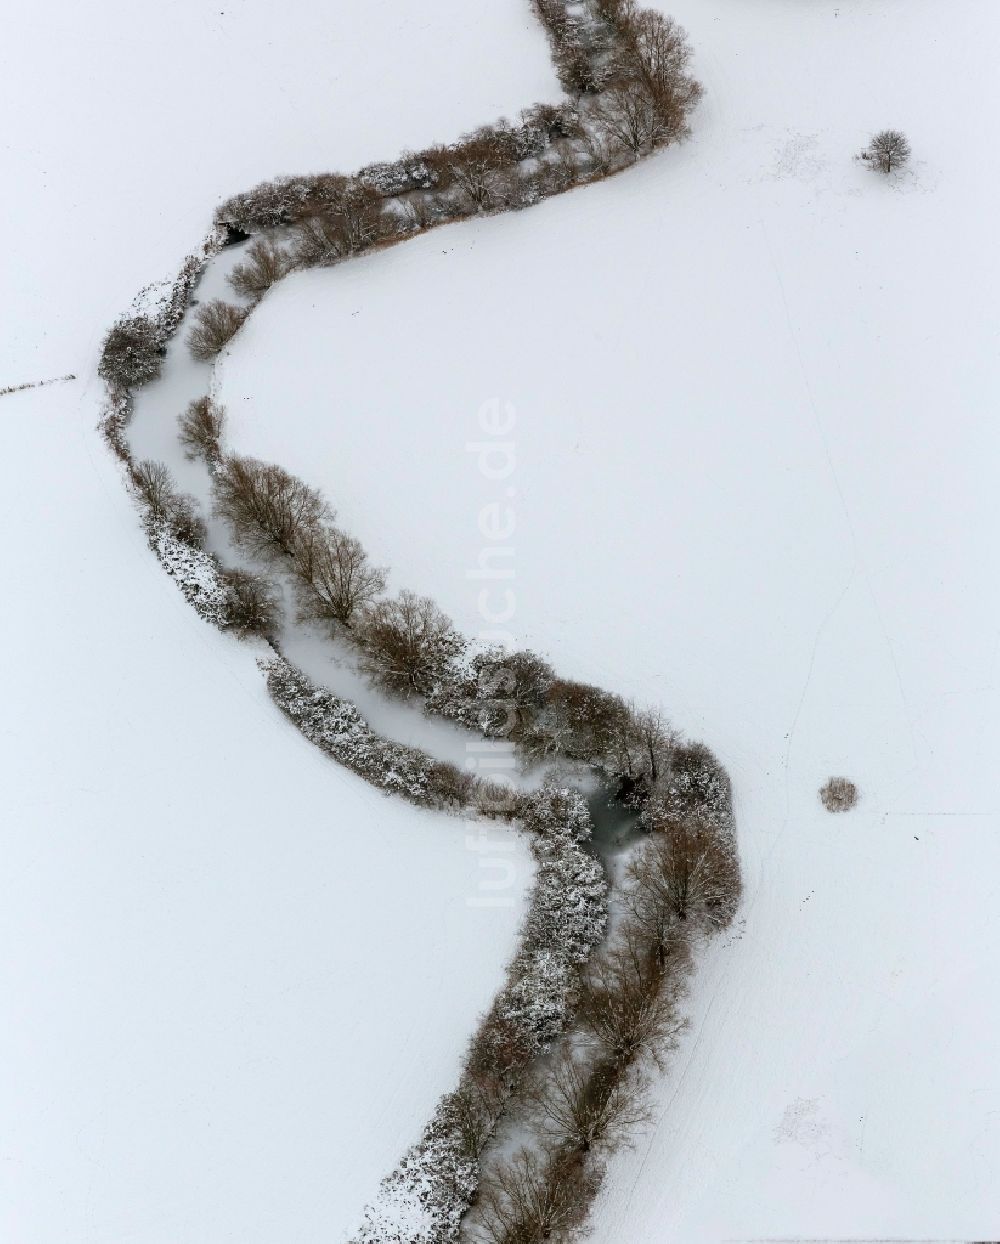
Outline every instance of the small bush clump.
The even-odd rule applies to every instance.
[[[112,328],[105,338],[98,370],[99,374],[112,389],[123,391],[145,384],[157,378],[161,372],[165,345],[163,332],[160,325],[148,316],[139,315],[120,319]]]
[[[210,463],[216,462],[220,455],[220,442],[224,427],[225,409],[207,396],[194,400],[179,418],[179,438],[189,460],[200,456]]]
[[[198,308],[195,324],[188,337],[188,345],[194,357],[202,361],[212,361],[236,334],[249,316],[251,308],[232,305],[220,299],[215,299]]]
[[[229,284],[238,295],[257,301],[277,282],[287,275],[293,265],[289,254],[269,239],[257,239],[248,247],[245,260],[234,266],[228,277]]]
[[[820,790],[819,794],[822,802],[827,811],[837,813],[849,811],[856,806],[860,796],[858,788],[851,780],[845,777],[831,777]]]

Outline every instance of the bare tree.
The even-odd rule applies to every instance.
[[[493,736],[519,738],[524,727],[544,706],[555,676],[549,664],[529,651],[510,652],[498,647],[477,654],[472,661],[474,691],[481,728]]]
[[[163,463],[149,460],[137,462],[131,469],[131,477],[133,485],[147,507],[150,517],[157,520],[164,519],[168,516],[176,491],[170,471]]]
[[[245,260],[233,267],[228,278],[229,283],[237,294],[258,301],[271,287],[291,270],[291,258],[287,252],[275,244],[271,239],[262,238],[256,240],[248,247]]]
[[[280,622],[281,615],[278,592],[274,584],[265,577],[238,569],[231,569],[224,572],[223,577],[227,592],[224,613],[224,627],[236,631],[242,638],[249,634],[267,636],[274,634]]]
[[[169,505],[166,521],[172,535],[183,542],[195,548],[203,548],[207,535],[207,528],[200,514],[197,503],[193,497],[188,494],[179,493],[174,495]]]
[[[449,168],[452,180],[458,189],[466,209],[473,212],[485,211],[497,204],[498,171],[492,160],[492,154],[487,144],[470,141],[453,150]]]
[[[386,571],[382,568],[371,565],[366,552],[358,540],[335,527],[314,525],[297,544],[295,558],[301,616],[319,620],[331,620],[350,627],[358,611],[374,602],[385,591]]]
[[[370,677],[389,691],[405,696],[415,693],[428,696],[446,674],[465,646],[450,620],[431,599],[403,590],[397,598],[379,601],[369,606],[359,619],[358,634],[365,656],[365,668]]]
[[[350,241],[342,219],[330,216],[312,216],[300,222],[295,230],[293,245],[293,261],[296,266],[307,267],[329,266],[343,260],[350,252]]]
[[[585,1153],[600,1147],[613,1147],[622,1141],[630,1128],[637,1126],[649,1117],[642,1101],[642,1077],[622,1069],[608,1058],[589,1059],[564,1048],[551,1066],[543,1069],[527,1092],[541,1132],[553,1143]]]
[[[680,821],[654,822],[654,832],[629,869],[629,887],[626,900],[635,917],[651,932],[656,932],[661,944],[672,923],[685,922],[694,928],[719,929],[731,922],[740,898],[741,888],[739,869],[733,852],[719,841],[718,833],[703,820],[688,818]]]
[[[192,459],[200,456],[210,463],[217,461],[220,455],[220,442],[224,426],[225,409],[206,396],[193,401],[179,418],[179,438],[185,450],[186,457]]]
[[[522,1149],[502,1164],[485,1182],[482,1192],[482,1227],[490,1244],[556,1244],[569,1240],[584,1218],[597,1186],[597,1176],[589,1171],[579,1155],[557,1150],[539,1151]]]
[[[644,752],[651,782],[655,787],[668,763],[672,752],[679,742],[679,735],[665,720],[659,710],[651,709],[640,712],[635,715],[636,729],[640,745]]]
[[[252,553],[266,558],[295,556],[302,540],[310,537],[320,523],[333,517],[319,492],[277,466],[252,459],[232,455],[223,459],[213,481],[216,513],[227,521],[237,542]]]
[[[639,929],[626,927],[615,946],[592,967],[586,978],[580,1004],[580,1016],[584,1027],[612,1062],[619,1067],[629,1066],[644,1054],[658,1060],[666,1049],[671,1047],[683,1025],[677,1014],[676,1005],[682,979],[683,948],[679,937],[674,953],[665,957],[654,953]]]
[[[323,179],[320,197],[325,215],[340,223],[349,251],[353,253],[367,248],[380,238],[383,226],[384,205],[380,195],[370,186],[353,179],[333,176]]]
[[[632,80],[613,87],[601,96],[595,110],[597,124],[606,141],[618,150],[629,153],[633,161],[637,161],[667,137],[667,128],[649,92],[640,82]]]
[[[871,162],[878,171],[888,174],[906,164],[911,155],[911,148],[908,140],[904,134],[895,130],[884,130],[874,135],[862,157]]]
[[[661,123],[654,145],[679,138],[686,131],[688,114],[703,95],[703,88],[687,72],[692,51],[686,33],[673,19],[649,9],[634,11],[630,21],[634,48],[644,81]]]
[[[441,1104],[441,1114],[445,1123],[459,1138],[463,1156],[474,1160],[480,1157],[491,1135],[501,1109],[500,1100],[488,1087],[482,1088],[467,1076],[460,1087],[444,1098]]]
[[[237,307],[218,298],[198,308],[196,322],[188,336],[188,345],[195,358],[204,361],[209,361],[217,356],[239,330],[250,314],[251,307]]]

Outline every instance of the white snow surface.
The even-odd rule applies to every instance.
[[[689,29],[707,94],[690,141],[621,177],[513,216],[456,226],[336,270],[299,275],[271,293],[220,369],[236,448],[276,460],[326,489],[347,525],[402,585],[431,593],[470,633],[482,628],[474,568],[485,544],[476,515],[493,502],[513,507],[515,579],[485,585],[516,590],[513,636],[550,656],[559,670],[661,705],[679,726],[715,747],[734,776],[748,895],[736,930],[702,955],[690,1002],[691,1028],[656,1092],[654,1126],[611,1165],[595,1220],[595,1239],[621,1244],[760,1238],[894,1237],[995,1238],[1000,1220],[1000,1078],[993,1048],[1000,949],[997,743],[1000,736],[997,448],[997,174],[991,158],[1000,11],[990,0],[794,3],[789,0],[677,0],[664,6]],[[477,412],[492,399],[516,410],[514,474],[491,481],[476,468]],[[851,157],[884,125],[905,128],[915,151],[910,169],[885,181]],[[863,802],[847,817],[825,814],[815,792],[835,772],[858,781]]]
[[[353,170],[457,135],[475,126],[560,94],[546,43],[526,0],[353,0],[319,5],[311,0],[178,0],[156,5],[117,0],[51,0],[44,4],[8,5],[0,54],[0,112],[5,122],[0,164],[4,187],[5,275],[0,324],[4,366],[0,386],[88,368],[107,327],[146,283],[174,274],[182,257],[204,235],[217,201],[279,175]]]
[[[200,621],[150,554],[112,462],[64,391],[6,399],[3,410],[4,510],[22,519],[4,554],[5,582],[15,588],[0,627],[5,660],[0,701],[4,803],[0,881],[0,983],[5,1015],[0,1038],[0,1239],[21,1244],[203,1244],[344,1239],[383,1176],[420,1133],[440,1094],[454,1084],[467,1038],[501,982],[533,871],[524,843],[490,829],[516,876],[505,907],[478,907],[496,873],[481,869],[480,826],[424,812],[377,794],[307,744],[268,701],[252,650]]]
[[[558,94],[543,40],[525,4],[446,0],[418,9],[402,0],[370,0],[358,5],[177,3],[166,6],[57,3],[6,11],[0,63],[4,221],[0,387],[76,372],[79,381],[0,399],[0,513],[3,517],[0,703],[0,997],[0,1239],[6,1244],[260,1244],[340,1240],[456,1077],[467,1037],[501,982],[533,871],[524,843],[501,854],[515,869],[506,907],[476,907],[496,873],[481,869],[480,828],[382,798],[310,747],[267,700],[253,647],[219,635],[199,620],[150,552],[117,467],[95,431],[103,391],[95,370],[101,337],[142,285],[172,274],[205,233],[217,199],[279,173],[354,168]]]

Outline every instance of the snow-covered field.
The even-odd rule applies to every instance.
[[[463,823],[385,800],[313,751],[267,702],[253,652],[202,625],[150,555],[115,464],[95,432],[102,390],[94,375],[101,336],[142,284],[169,275],[205,232],[216,199],[278,173],[358,165],[558,94],[544,43],[525,5],[443,0],[418,11],[401,0],[346,6],[181,3],[162,7],[58,2],[8,11],[0,57],[5,205],[0,387],[75,372],[78,382],[0,399],[0,513],[3,517],[0,703],[0,997],[0,1240],[14,1244],[202,1244],[340,1240],[455,1077],[468,1033],[500,983],[531,874],[523,846],[502,858],[517,865],[510,907],[474,906],[490,879]]]
[[[431,592],[467,631],[481,630],[478,510],[499,499],[516,513],[513,566],[516,607],[509,629],[569,673],[662,705],[678,724],[717,748],[735,777],[748,891],[741,928],[703,958],[691,1000],[692,1028],[658,1089],[655,1127],[611,1166],[594,1238],[624,1244],[787,1236],[995,1236],[1000,1222],[1000,1081],[992,1051],[1000,922],[997,915],[1000,604],[994,567],[999,522],[996,322],[998,179],[990,158],[1000,11],[987,0],[805,4],[782,0],[671,0],[663,5],[690,30],[707,93],[691,142],[622,177],[515,216],[454,227],[337,271],[297,276],[267,298],[221,370],[235,444],[321,483],[376,559],[399,567],[394,583]],[[484,440],[476,414],[493,399],[514,407],[513,474],[489,479],[468,443]],[[875,128],[906,129],[916,152],[910,169],[886,183],[852,158]],[[841,819],[822,812],[815,791],[831,772],[852,775],[864,790],[860,809]]]

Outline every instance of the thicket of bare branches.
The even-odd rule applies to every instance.
[[[129,473],[132,485],[144,506],[147,522],[163,524],[175,538],[194,548],[202,548],[207,534],[204,522],[199,515],[194,499],[186,494],[178,492],[170,472],[164,464],[147,460],[131,464]]]
[[[568,1042],[549,1064],[538,1073],[526,1095],[539,1132],[547,1142],[585,1154],[604,1149],[612,1150],[627,1138],[628,1134],[649,1117],[643,1100],[644,1079],[640,1074],[627,1074],[612,1060],[600,1054],[595,1058],[587,1051],[575,1051]]]
[[[332,515],[320,493],[278,466],[247,457],[228,455],[222,459],[213,479],[215,512],[227,522],[236,541],[254,555],[267,559],[278,557],[294,558],[302,540]]]
[[[220,455],[220,444],[225,422],[225,412],[223,407],[205,395],[191,402],[186,410],[179,418],[179,438],[188,459],[202,457],[209,463],[215,463]]]
[[[687,972],[687,944],[681,932],[675,933],[667,954],[657,954],[638,928],[628,925],[612,948],[594,964],[586,977],[579,1011],[581,1023],[611,1062],[620,1068],[630,1067],[641,1058],[648,1057],[657,1062],[673,1044],[683,1025],[677,1009],[681,985]]]
[[[491,1244],[559,1244],[572,1239],[584,1220],[599,1180],[577,1153],[556,1146],[551,1148],[523,1149],[501,1165],[486,1182],[481,1194],[483,1206],[480,1226]]]
[[[250,314],[251,307],[239,307],[218,298],[198,307],[195,324],[188,335],[188,345],[195,358],[204,361],[209,361],[216,357],[240,329]]]
[[[730,924],[742,893],[739,871],[731,849],[719,839],[718,832],[707,822],[694,818],[679,821],[668,819],[659,823],[652,817],[653,832],[629,865],[625,902],[642,931],[660,947],[665,947],[671,932],[680,921],[693,928],[713,931]]]
[[[900,131],[888,129],[881,131],[873,136],[863,155],[880,172],[888,174],[904,166],[911,157],[911,148],[907,137]]]
[[[395,598],[378,601],[368,606],[358,621],[357,634],[364,656],[365,669],[372,679],[386,690],[397,695],[430,695],[447,676],[452,665],[465,648],[465,642],[455,629],[450,618],[429,598],[404,590]]]
[[[231,270],[228,280],[236,294],[256,301],[263,297],[271,287],[291,271],[292,260],[288,252],[269,238],[260,238],[253,241],[247,249],[245,258]]]

